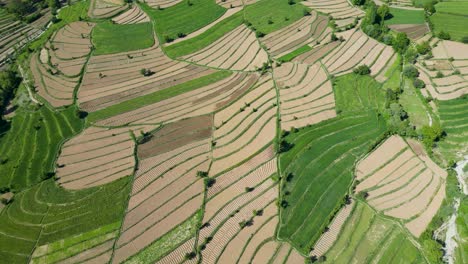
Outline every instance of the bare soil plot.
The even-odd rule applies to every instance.
[[[152,128],[149,126],[140,126],[138,127],[129,127],[112,129],[93,127],[88,128],[79,135],[65,143],[57,161],[58,167],[56,172],[58,179],[58,183],[65,188],[70,189],[82,189],[100,185],[111,182],[117,179],[133,174],[135,164],[134,151],[134,143],[130,135],[130,131],[148,131]]]
[[[184,145],[176,143],[170,152],[163,148],[159,148],[151,139],[142,145],[144,153],[137,153],[142,158],[139,169],[136,175],[126,215],[123,223],[122,232],[116,244],[115,254],[112,263],[120,263],[143,249],[191,216],[202,206],[204,185],[202,177],[197,177],[197,171],[208,171],[210,143],[209,138],[200,140],[193,138],[193,142]],[[177,141],[181,135],[179,129],[190,129],[191,125],[195,125],[201,118],[195,118],[190,121],[181,121],[177,124],[170,125],[165,129],[161,129],[159,133],[154,134],[154,140],[158,141],[161,137],[167,141]],[[208,124],[199,122],[200,128]],[[148,151],[153,147],[157,147],[152,151]]]
[[[382,71],[395,54],[392,48],[370,38],[359,29],[351,29],[351,30],[337,34],[343,37],[345,41],[341,43],[339,47],[335,48],[332,52],[329,53],[321,60],[331,74],[337,75],[341,75],[349,73],[356,67],[360,65],[366,65],[370,67],[372,75],[376,75]]]
[[[444,197],[445,183],[447,172],[439,167],[427,156],[419,142],[412,140],[407,143],[401,138],[397,136],[392,136],[359,163],[356,168],[356,174],[359,182],[356,188],[356,192],[364,192],[368,193],[368,203],[376,209],[387,215],[401,219],[405,222],[408,228],[415,236],[419,236],[426,227],[439,208]]]
[[[293,61],[295,61],[308,64],[313,64],[325,56],[329,53],[334,49],[339,46],[340,42],[336,41],[332,42],[330,42],[322,45],[316,46],[310,51],[307,52],[300,55],[293,59]]]
[[[268,59],[268,55],[260,46],[254,33],[244,25],[241,25],[218,40],[214,42],[207,47],[193,54],[183,57],[183,59],[199,64],[225,69],[253,71],[254,70],[261,67]]]
[[[314,246],[314,249],[310,253],[311,256],[315,256],[319,257],[325,254],[334,244],[343,228],[344,224],[350,215],[353,210],[354,202],[345,205],[336,215],[331,223],[327,232],[322,235]]]
[[[92,18],[96,18],[100,19],[107,18],[111,17],[123,11],[128,8],[128,4],[126,3],[122,0],[91,0],[90,5],[88,12],[88,15]]]
[[[259,77],[257,74],[239,74],[234,74],[230,77],[198,89],[152,104],[97,122],[99,125],[112,126],[118,126],[126,124],[155,124],[163,122],[173,122],[184,118],[208,114],[221,108],[241,95],[255,83]]]
[[[349,20],[349,18],[362,17],[364,16],[364,11],[356,7],[350,5],[350,3],[346,0],[309,0],[300,3],[302,4],[323,13],[331,15],[337,22],[337,23],[341,20]]]
[[[271,77],[265,75],[259,80],[257,84],[249,93],[245,94],[226,108],[220,111],[215,114],[215,126],[221,132],[215,132],[213,155],[214,160],[210,172],[214,175],[218,174],[226,169],[236,165],[259,151],[268,145],[273,139],[276,133],[275,124],[276,108],[274,104],[276,100],[274,86]],[[222,128],[226,125],[226,129]]]
[[[80,74],[91,50],[92,46],[90,39],[90,33],[94,25],[93,23],[77,21],[67,25],[56,32],[50,41],[45,46],[39,54],[33,54],[30,63],[30,67],[38,93],[54,107],[58,107],[71,104],[73,101],[73,94],[75,89],[78,84]]]
[[[311,16],[307,16],[286,27],[271,33],[261,39],[261,42],[265,44],[270,54],[275,57],[279,57],[292,51],[305,44],[319,42],[327,35],[328,18],[326,16],[320,15],[316,12],[312,12]]]
[[[135,24],[139,23],[150,22],[149,18],[144,11],[141,10],[137,4],[133,4],[131,9],[130,9],[114,18],[111,20],[118,24]]]
[[[148,49],[115,54],[94,56],[90,59],[78,93],[78,98],[81,108],[89,112],[99,110],[111,105],[151,93],[197,78],[213,73],[213,70],[189,64],[184,62],[175,61],[168,59],[157,45]],[[149,70],[153,73],[149,76],[143,76],[140,70],[144,68]]]
[[[304,64],[296,64],[296,71],[291,71],[288,75],[280,74],[287,71],[283,67],[290,68],[292,63],[285,63],[280,67],[275,69],[274,74],[283,75],[276,79],[280,90],[280,98],[281,128],[287,130],[293,127],[298,128],[319,122],[336,116],[334,96],[331,83],[328,79],[326,72],[318,63],[311,66]]]
[[[424,35],[430,31],[430,30],[426,24],[397,24],[393,25],[389,25],[389,28],[399,32],[403,32],[406,33],[409,38],[413,40],[417,40],[424,36]]]

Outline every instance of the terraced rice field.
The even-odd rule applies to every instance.
[[[335,100],[332,88],[332,84],[327,75],[324,69],[321,65],[317,64],[310,66],[303,64],[284,63],[281,67],[275,69],[275,76],[277,84],[280,89],[280,100],[281,128],[288,130],[292,127],[298,128],[317,123],[330,118],[336,117],[335,104]]]
[[[0,10],[0,65],[4,63],[8,56],[13,55],[15,48],[20,48],[28,42],[34,39],[39,36],[43,31],[15,19],[14,16],[8,13],[2,8]]]
[[[328,224],[331,214],[340,207],[343,199],[353,179],[353,165],[357,159],[366,153],[366,149],[370,147],[372,139],[382,135],[385,130],[385,124],[376,114],[364,113],[335,118],[303,129],[286,137],[287,142],[293,145],[292,149],[281,156],[280,165],[281,174],[288,178],[282,181],[282,189],[283,199],[286,203],[284,208],[282,208],[279,229],[279,237],[286,240],[306,254],[310,251],[314,243],[320,237],[321,233]]]
[[[372,262],[377,263],[427,263],[427,261],[419,251],[413,240],[396,224],[376,214],[365,204],[358,202],[352,213],[348,218],[344,226],[340,236],[335,244],[326,254],[326,263],[345,263],[349,261],[360,263]]]
[[[433,50],[434,58],[427,60],[420,60],[417,66],[420,74],[419,78],[425,82],[426,86],[422,91],[423,95],[432,97],[441,100],[448,100],[460,97],[468,93],[468,83],[467,79],[468,73],[468,64],[466,61],[467,57],[466,53],[468,50],[468,44],[459,43],[452,41],[439,41]],[[442,73],[442,77],[438,77],[438,72]]]
[[[445,195],[445,180],[448,173],[435,164],[427,155],[420,144],[412,140],[407,143],[400,137],[394,136],[388,139],[373,152],[358,164],[356,168],[356,176],[359,183],[356,188],[356,192],[364,192],[368,193],[367,201],[371,206],[389,216],[402,219],[409,230],[416,237],[420,236],[438,210]]]
[[[90,7],[88,11],[88,16],[92,18],[100,19],[109,18],[114,16],[127,9],[128,8],[128,4],[122,0],[91,0],[90,3]]]
[[[438,147],[440,151],[447,160],[458,160],[468,153],[467,135],[465,131],[467,124],[467,116],[468,100],[465,98],[451,100],[438,102],[438,107],[443,128],[447,134],[446,138],[439,143]]]
[[[339,24],[341,19],[343,21],[344,25],[352,23],[356,17],[360,18],[360,17],[364,16],[364,12],[360,9],[351,5],[349,1],[343,0],[334,0],[330,1],[326,0],[308,0],[301,3],[308,7],[329,15],[333,17]]]
[[[90,39],[90,34],[94,24],[87,22],[73,22],[58,31],[39,53],[33,54],[30,63],[30,68],[38,94],[44,98],[54,107],[59,107],[72,104],[75,91],[79,83],[83,68],[88,59],[88,56],[91,51],[92,47]]]
[[[0,166],[2,173],[0,180],[0,186],[21,189],[38,183],[49,173],[53,173],[55,166],[56,153],[63,141],[77,134],[82,129],[82,121],[75,116],[74,107],[60,112],[56,112],[52,111],[46,107],[43,107],[37,111],[32,113],[25,111],[17,112],[12,120],[11,133],[0,136],[0,155],[4,161]]]

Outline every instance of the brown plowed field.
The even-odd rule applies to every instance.
[[[253,32],[244,25],[241,25],[207,47],[193,54],[183,57],[184,59],[195,63],[224,69],[252,71],[262,66],[268,59],[267,53],[261,48]]]
[[[448,173],[436,165],[427,155],[419,142],[413,140],[406,142],[399,136],[393,136],[388,139],[369,155],[357,164],[356,169],[357,178],[360,180],[356,188],[356,192],[366,191],[369,195],[367,199],[370,205],[387,215],[407,221],[411,221],[406,225],[414,235],[419,236],[437,211],[441,203],[441,188],[445,188],[445,179]],[[415,226],[414,219],[419,219],[418,223],[422,226]]]
[[[125,10],[128,6],[123,0],[91,0],[90,6],[88,11],[88,15],[92,18],[102,19],[111,17]]]
[[[389,25],[389,28],[399,32],[403,32],[407,34],[408,37],[413,40],[417,40],[424,36],[424,35],[430,31],[430,30],[426,24],[399,24],[395,25]]]
[[[146,13],[141,10],[137,4],[134,4],[131,9],[130,9],[114,18],[111,20],[118,24],[136,24],[141,23],[150,22],[150,20]]]

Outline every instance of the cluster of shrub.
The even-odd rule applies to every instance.
[[[58,0],[12,0],[8,1],[5,7],[8,12],[12,14],[18,19],[23,21],[27,23],[30,23],[38,19],[42,16],[40,11],[49,7],[53,15],[56,15],[57,10],[61,7],[61,2]],[[69,5],[71,4],[71,0],[67,0]]]

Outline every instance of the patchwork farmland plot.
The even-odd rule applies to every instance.
[[[14,52],[15,48],[20,48],[29,41],[35,38],[40,35],[42,31],[29,25],[15,19],[12,15],[8,13],[2,8],[0,12],[0,66],[6,58]]]
[[[358,18],[364,16],[364,12],[360,9],[356,7],[350,5],[350,2],[343,0],[331,0],[333,1],[325,0],[308,0],[300,3],[308,7],[331,16],[339,23],[340,20],[346,21],[345,24],[351,24],[354,20],[357,16]]]
[[[421,38],[425,35],[430,31],[427,25],[425,24],[392,24],[394,25],[389,25],[389,28],[399,32],[403,32],[406,33],[409,38],[413,40],[417,40]]]
[[[457,98],[468,93],[468,67],[466,51],[468,53],[468,45],[451,41],[440,41],[433,50],[434,58],[426,60],[420,60],[417,65],[420,74],[419,78],[425,82],[425,89],[421,90],[424,96],[433,96],[431,97],[441,100],[448,100]],[[439,71],[443,76],[438,76]]]
[[[213,163],[210,169],[211,175],[215,175],[241,162],[267,146],[271,144],[276,134],[276,125],[275,118],[277,111],[274,84],[270,76],[264,75],[250,91],[222,110],[216,113],[214,117],[214,125],[216,129],[213,136],[213,144],[215,145],[213,151]]]
[[[280,57],[306,44],[313,45],[317,42],[321,42],[331,33],[329,28],[327,27],[328,23],[328,18],[313,11],[311,16],[306,16],[294,23],[277,31],[271,33],[261,39],[261,42],[265,44],[269,53],[275,57]]]
[[[282,129],[288,130],[292,127],[298,128],[317,123],[324,120],[332,118],[336,116],[335,107],[335,100],[331,84],[325,71],[318,63],[311,66],[304,64],[285,63],[280,67],[275,69],[275,78],[280,90],[280,103],[281,125]]]
[[[112,17],[125,10],[128,8],[128,4],[126,3],[122,0],[91,0],[90,3],[90,7],[88,11],[88,13],[89,17],[94,18],[101,19],[108,18]]]
[[[144,106],[140,104],[141,108],[136,107],[136,109],[97,122],[98,125],[111,126],[119,126],[127,124],[155,124],[163,122],[173,122],[184,118],[207,114],[217,110],[228,104],[232,100],[234,100],[245,92],[256,82],[259,77],[257,74],[248,75],[246,74],[234,74],[229,77],[220,80],[207,85],[203,85],[194,90],[166,99],[160,100],[155,103]],[[138,105],[138,100],[134,102]]]
[[[92,45],[90,39],[90,34],[94,24],[86,22],[74,22],[61,29],[53,36],[53,40],[47,43],[45,47],[38,53],[32,56],[30,65],[30,69],[39,94],[53,106],[58,107],[72,104],[75,90],[79,83],[81,73],[91,51]]]
[[[139,6],[135,4],[135,5],[132,6],[132,8],[121,14],[116,17],[112,18],[112,21],[118,24],[136,24],[141,23],[150,22],[150,20],[148,16],[143,12]]]
[[[383,120],[375,114],[365,113],[348,115],[322,122],[300,130],[287,136],[284,140],[292,145],[292,149],[280,156],[280,165],[281,175],[284,175],[282,193],[282,207],[280,217],[279,234],[280,238],[285,239],[301,250],[306,255],[328,224],[330,217],[340,206],[353,179],[352,165],[371,147],[372,140],[382,135],[386,128]]]
[[[442,141],[438,143],[438,148],[447,161],[452,159],[457,160],[462,159],[468,152],[468,134],[464,131],[466,131],[468,115],[468,100],[465,98],[451,100],[438,102],[438,109],[440,116],[442,126],[447,135]]]
[[[194,214],[201,208],[203,200],[204,182],[202,178],[197,176],[197,172],[207,172],[209,167],[209,157],[212,116],[203,116],[184,120],[170,124],[155,132],[150,139],[138,147],[139,168],[134,181],[131,196],[122,228],[122,232],[116,245],[116,249],[113,259],[113,263],[119,263],[137,253]]]
[[[91,127],[84,130],[81,134],[66,142],[62,148],[60,155],[57,161],[58,166],[57,171],[58,183],[63,187],[69,189],[80,189],[87,188],[104,184],[126,176],[132,175],[135,167],[135,162],[134,153],[135,145],[131,135],[132,131],[137,135],[142,131],[145,133],[151,130],[151,126],[137,126],[112,129],[95,127]]]
[[[371,208],[359,201],[356,207],[351,215],[346,222],[338,239],[331,249],[325,254],[326,258],[326,263],[346,263],[350,262],[359,263],[427,263],[427,261],[414,244],[411,238],[407,236],[400,226],[374,213]]]
[[[434,26],[434,32],[438,34],[441,30],[450,33],[451,39],[459,41],[464,37],[468,36],[468,31],[465,26],[468,21],[467,14],[468,16],[468,3],[465,1],[444,1],[443,3],[441,2],[435,5],[436,11],[430,18],[430,19]]]
[[[436,165],[426,154],[418,142],[408,140],[408,145],[401,137],[393,136],[388,139],[372,153],[358,164],[356,168],[356,175],[359,182],[356,188],[356,192],[368,192],[367,202],[372,206],[386,215],[401,219],[405,222],[405,225],[414,236],[419,237],[438,210],[445,196],[445,179],[448,173]]]
[[[0,166],[2,173],[0,180],[0,187],[4,188],[8,187],[19,190],[37,183],[46,178],[48,174],[54,172],[56,153],[63,140],[71,137],[79,132],[82,127],[82,121],[75,116],[75,108],[71,107],[63,111],[57,112],[52,111],[45,106],[35,112],[21,111],[17,111],[12,120],[12,126],[8,132],[0,137],[0,156],[3,162]]]
[[[78,92],[78,100],[80,103],[80,107],[86,111],[90,112],[105,108],[112,105],[154,92],[197,78],[213,73],[215,71],[205,68],[199,67],[182,62],[172,61],[166,57],[158,47],[153,47],[148,49],[123,53],[95,56],[90,58],[81,86]],[[140,71],[143,68],[147,69],[154,73],[149,76],[143,76]]]
[[[265,63],[267,63],[268,57],[267,53],[261,48],[257,39],[252,31],[244,25],[241,25],[220,39],[198,52],[182,58],[188,61],[212,67],[235,70],[241,70],[252,71],[260,67]]]

